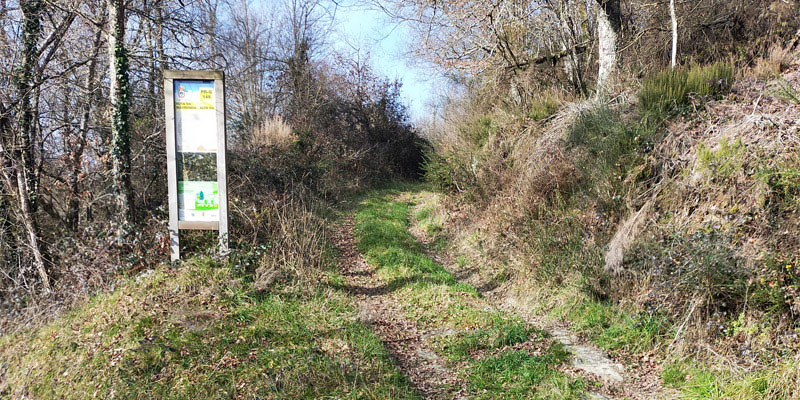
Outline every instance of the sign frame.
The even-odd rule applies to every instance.
[[[227,142],[226,135],[226,112],[224,78],[224,72],[215,70],[200,71],[194,70],[163,70],[166,141],[169,209],[169,233],[171,260],[175,261],[180,259],[180,239],[179,230],[218,230],[219,254],[226,257],[229,253],[227,178],[226,163]],[[219,201],[218,209],[219,221],[179,221],[179,214],[177,164],[177,139],[174,97],[174,80],[201,81],[213,81],[216,118],[217,148],[216,154]]]

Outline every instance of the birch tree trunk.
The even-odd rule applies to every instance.
[[[670,9],[670,13],[672,28],[672,37],[671,60],[671,67],[673,70],[676,66],[677,48],[677,20],[676,16],[674,0],[670,0],[670,4],[669,5]]]
[[[599,96],[604,96],[609,90],[610,83],[617,69],[617,40],[621,25],[620,5],[619,0],[597,0],[598,5],[597,10],[598,60],[599,65],[597,83],[597,91]]]
[[[124,0],[107,0],[109,18],[108,29],[108,41],[110,76],[110,99],[112,111],[112,137],[111,150],[113,182],[112,187],[112,193],[120,220],[117,232],[117,243],[123,242],[131,231],[134,213],[133,206],[133,195],[131,183],[131,150],[129,120],[130,92],[129,83],[129,65],[127,49],[125,43],[126,22],[125,5]]]

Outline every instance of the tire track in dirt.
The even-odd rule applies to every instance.
[[[425,339],[430,336],[420,330],[415,323],[404,316],[400,308],[400,304],[385,284],[375,273],[375,268],[368,263],[356,248],[354,232],[354,221],[352,216],[347,216],[333,236],[333,242],[340,251],[340,265],[346,281],[345,289],[356,298],[359,306],[359,320],[372,328],[401,370],[408,378],[414,388],[426,399],[467,399],[471,397],[465,392],[466,385],[441,357],[432,351]]]
[[[651,371],[644,372],[628,369],[621,363],[612,359],[601,349],[576,335],[566,323],[557,324],[545,322],[537,316],[532,314],[522,301],[496,290],[480,290],[484,297],[493,307],[519,317],[534,326],[547,332],[555,339],[562,343],[573,356],[571,366],[589,380],[601,383],[597,391],[591,390],[587,392],[589,399],[603,400],[624,399],[649,400],[676,398],[677,394],[664,388],[660,383],[660,379]],[[431,251],[431,238],[422,230],[412,224],[408,231],[422,245],[425,253],[457,277],[461,275],[452,253]],[[475,285],[474,281],[469,283]]]

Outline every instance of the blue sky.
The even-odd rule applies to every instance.
[[[340,50],[352,52],[356,49],[363,55],[368,55],[368,59],[377,74],[402,82],[402,92],[403,102],[408,106],[412,121],[426,115],[426,104],[435,96],[435,87],[440,87],[445,82],[443,77],[432,68],[415,62],[408,53],[411,42],[411,32],[406,23],[399,23],[390,19],[383,11],[366,6],[355,5],[339,7],[336,14],[335,33],[331,41],[333,46]]]

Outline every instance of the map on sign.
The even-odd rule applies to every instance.
[[[177,152],[216,152],[218,147],[217,126],[217,118],[215,106],[214,81],[182,80],[173,80],[174,94],[176,141]]]
[[[219,187],[217,181],[178,181],[178,216],[180,221],[219,221]]]

